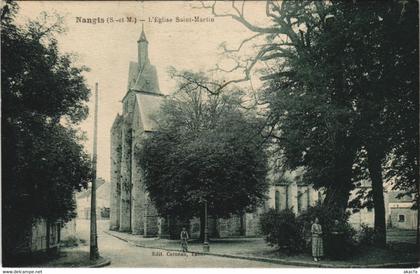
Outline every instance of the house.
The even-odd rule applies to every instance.
[[[97,219],[108,219],[109,217],[110,199],[109,194],[110,196],[110,184],[103,179],[98,177],[96,187],[96,204],[97,208],[96,209]],[[76,195],[77,213],[77,218],[84,219],[90,219],[91,194],[91,188],[89,187],[88,189],[81,192]]]
[[[389,192],[389,203],[388,207],[389,211],[389,217],[388,226],[394,228],[403,229],[416,230],[418,223],[418,214],[417,210],[412,209],[414,202],[414,195],[405,195],[401,192],[395,191]]]

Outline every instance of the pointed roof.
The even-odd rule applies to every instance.
[[[144,30],[144,26],[142,23],[142,29],[139,40],[136,42],[147,42],[148,44],[148,41],[145,35]]]

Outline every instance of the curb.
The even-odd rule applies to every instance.
[[[389,263],[378,264],[362,265],[336,265],[328,263],[305,262],[299,261],[295,261],[280,259],[269,258],[259,257],[254,257],[238,255],[215,253],[208,253],[199,251],[195,252],[189,251],[185,253],[205,255],[238,259],[242,259],[254,261],[266,262],[280,264],[284,265],[297,266],[317,268],[416,268],[420,266],[420,262]],[[152,249],[158,249],[168,251],[175,251],[179,252],[181,250],[176,249],[161,247],[152,247],[141,244],[137,244],[122,237],[115,235],[111,232],[107,231],[104,231],[105,233],[118,239],[126,242],[138,247]]]
[[[95,264],[93,265],[88,266],[88,268],[98,268],[110,265],[111,264],[111,260],[106,258],[101,258],[101,260]]]

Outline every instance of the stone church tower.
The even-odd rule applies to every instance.
[[[110,229],[148,236],[155,236],[158,232],[158,218],[156,210],[149,199],[142,181],[141,169],[133,156],[135,149],[143,138],[153,131],[155,126],[152,115],[158,111],[165,95],[160,93],[156,69],[150,62],[148,54],[148,42],[143,29],[138,42],[138,57],[137,62],[130,62],[129,67],[127,92],[122,100],[123,106],[122,115],[117,114],[111,129],[111,174]]]

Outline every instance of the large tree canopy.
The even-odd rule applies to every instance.
[[[63,30],[60,20],[51,22],[51,17],[45,14],[39,21],[33,21],[25,26],[18,26],[13,22],[18,6],[8,3],[3,7],[1,21],[1,39],[2,61],[1,65],[2,111],[2,172],[3,254],[7,256],[14,253],[18,240],[35,219],[42,218],[50,222],[60,220],[66,222],[75,216],[75,203],[73,195],[74,191],[86,187],[91,178],[91,162],[81,143],[83,135],[73,127],[87,116],[87,108],[85,104],[91,94],[81,73],[86,69],[73,66],[70,55],[61,54],[58,50],[57,42],[54,36]]]
[[[202,3],[202,7],[210,9],[215,16],[229,16],[257,34],[243,42],[239,49],[258,35],[266,35],[267,43],[260,46],[253,62],[248,62],[245,71],[247,76],[258,61],[270,62],[261,79],[268,80],[263,96],[269,106],[269,124],[273,129],[272,134],[285,165],[291,168],[303,166],[307,169],[305,176],[308,181],[327,188],[327,202],[344,210],[348,204],[349,192],[360,179],[371,179],[373,191],[367,196],[372,198],[375,209],[375,227],[380,244],[385,244],[385,217],[383,191],[383,177],[394,184],[394,188],[403,189],[410,193],[418,193],[418,102],[418,32],[418,1],[266,1],[266,15],[272,21],[270,26],[258,26],[245,19],[244,6],[238,8],[236,3],[232,3],[232,14],[220,13],[215,4]],[[239,50],[225,50],[230,56],[234,51],[239,55]]]
[[[395,187],[415,192],[418,182],[415,178],[418,157],[414,150],[402,150],[404,146],[418,147],[418,38],[418,21],[414,7],[404,10],[404,5],[396,1],[380,2],[356,2],[352,3],[336,2],[325,6],[324,12],[331,15],[323,29],[321,20],[315,24],[302,20],[308,28],[302,31],[302,37],[306,37],[303,50],[287,59],[285,63],[290,73],[285,77],[273,77],[269,90],[271,95],[271,106],[283,113],[282,118],[277,124],[281,130],[283,139],[278,142],[286,153],[286,162],[294,166],[304,165],[310,170],[306,175],[318,185],[332,187],[333,192],[345,183],[348,191],[353,188],[352,184],[363,178],[369,178],[372,183],[371,195],[375,209],[375,227],[379,244],[385,245],[385,217],[383,179],[385,173],[389,180],[392,173],[405,174],[404,179],[393,176]],[[393,170],[392,163],[401,162],[400,168]],[[299,141],[294,140],[296,136],[300,137]],[[291,114],[285,116],[285,111]]]
[[[225,92],[214,94],[209,92],[213,87],[206,75],[189,72],[181,72],[179,78],[178,90],[170,97],[166,99],[157,118],[158,126],[156,131],[143,141],[142,145],[137,150],[137,157],[144,172],[144,182],[152,200],[156,205],[159,213],[165,216],[169,214],[188,218],[201,215],[204,201],[208,202],[209,213],[222,217],[232,213],[241,213],[246,209],[251,209],[260,204],[264,199],[267,191],[266,170],[267,161],[262,138],[259,131],[261,127],[261,121],[250,113],[245,113],[240,107],[240,92]]]

